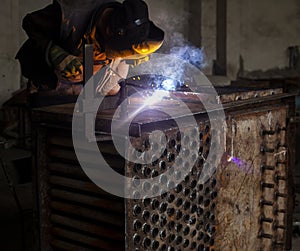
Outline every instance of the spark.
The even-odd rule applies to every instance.
[[[161,85],[163,89],[167,90],[168,91],[175,90],[177,85],[176,82],[171,79],[167,79],[163,81]]]
[[[228,155],[227,158],[227,162],[231,162],[233,160],[233,156]]]
[[[150,106],[160,102],[165,98],[169,98],[170,97],[170,93],[168,91],[162,90],[155,90],[152,95],[145,100],[144,105],[147,106],[147,105]]]
[[[252,164],[246,161],[236,157],[228,155],[227,157],[227,161],[233,163],[241,170],[247,172],[245,173],[249,173],[249,172],[252,168]]]

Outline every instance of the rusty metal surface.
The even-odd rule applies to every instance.
[[[47,184],[48,172],[46,167],[47,165],[46,142],[46,131],[42,128],[36,128],[35,134],[36,140],[34,145],[35,149],[35,158],[33,162],[34,166],[33,170],[34,176],[34,193],[36,201],[34,212],[35,212],[37,217],[38,223],[38,231],[36,236],[39,241],[39,246],[36,247],[40,250],[50,251],[51,250],[48,244],[51,240],[50,229],[50,218],[49,203],[48,188]]]
[[[224,98],[236,101],[228,102],[223,103],[224,112],[237,109],[246,109],[250,107],[253,109],[258,108],[264,105],[272,105],[272,103],[278,103],[278,101],[288,99],[295,96],[292,94],[281,93],[281,89],[277,89],[278,93],[273,89],[269,90],[263,90],[260,97],[250,98],[256,96],[255,91],[250,94],[245,93],[243,94],[246,98],[249,94],[249,98],[244,99],[240,94],[234,94],[234,87],[228,94],[224,94]],[[73,112],[76,111],[73,116],[82,116],[77,107],[74,107],[74,104],[67,104],[63,105],[53,106],[37,109],[33,111],[33,116],[35,123],[39,123],[39,121],[47,121],[57,128],[64,127],[70,127],[72,122]],[[147,113],[141,114],[132,121],[130,129],[130,135],[136,137],[141,136],[141,131],[151,130],[155,127],[162,128],[166,127],[171,128],[176,127],[170,117],[163,113],[156,111],[161,107],[157,106],[152,106],[153,110],[149,109]],[[97,113],[95,124],[96,132],[104,134],[110,134],[111,126],[111,122],[115,113],[115,109],[108,109],[106,110],[102,110]],[[201,102],[197,101],[198,102],[188,102],[187,105],[195,117],[203,117],[208,111],[212,111],[216,108],[213,106],[204,108]],[[184,119],[187,115],[181,111],[180,106],[168,106],[168,113],[174,118],[180,118]],[[136,110],[137,106],[133,104],[129,109]],[[212,99],[208,94],[202,94],[207,96],[207,100]]]
[[[90,181],[78,164],[76,157],[74,153],[70,131],[63,130],[59,131],[52,128],[40,126],[37,136],[37,164],[35,169],[38,175],[35,184],[38,197],[37,202],[36,209],[39,213],[39,229],[40,247],[35,250],[45,250],[49,251],[64,250],[123,250],[125,243],[125,235],[124,204],[123,200],[109,194],[102,190]],[[124,170],[124,162],[114,155],[114,149],[111,149],[108,144],[104,142],[101,148],[105,154],[110,154],[112,160],[111,164],[116,165],[116,170]]]
[[[230,101],[224,103],[227,121],[226,154],[233,155],[237,158],[236,162],[223,161],[211,175],[207,182],[201,183],[199,177],[206,163],[206,158],[211,150],[211,131],[207,116],[199,103],[189,103],[198,123],[198,128],[190,128],[187,124],[185,131],[179,132],[177,126],[167,117],[154,111],[140,116],[133,122],[131,143],[138,149],[143,151],[151,147],[147,142],[149,133],[155,129],[161,129],[167,135],[168,143],[163,155],[159,160],[147,165],[142,165],[124,160],[117,155],[111,141],[102,142],[100,149],[116,170],[131,177],[149,178],[168,171],[175,161],[179,151],[199,138],[201,144],[196,155],[190,154],[190,160],[196,159],[196,165],[180,185],[168,192],[151,199],[133,200],[124,200],[108,194],[95,186],[86,176],[80,168],[73,150],[70,123],[74,106],[71,104],[40,109],[35,112],[34,119],[43,133],[38,138],[39,154],[37,167],[39,176],[36,181],[36,185],[40,200],[38,205],[40,212],[40,233],[43,250],[77,250],[112,250],[144,251],[151,250],[197,250],[224,251],[241,250],[286,251],[290,248],[291,223],[290,214],[293,203],[291,181],[291,174],[294,146],[291,142],[292,128],[286,121],[293,113],[292,100],[291,95],[263,90],[266,96],[254,97],[255,93],[243,93],[244,97],[236,98],[242,94],[230,92],[224,96]],[[97,115],[96,128],[109,128],[113,110],[106,110]],[[145,183],[143,188],[157,193],[157,187],[149,187]],[[186,118],[177,112],[177,117]],[[62,132],[55,128],[65,128]],[[96,167],[98,163],[90,163]]]
[[[163,195],[152,199],[134,200],[127,201],[128,218],[127,223],[127,230],[128,250],[218,250],[222,251],[243,250],[247,251],[258,250],[271,251],[288,250],[290,244],[287,236],[291,230],[291,226],[288,221],[288,216],[290,212],[289,203],[293,199],[288,189],[290,178],[287,173],[289,168],[287,157],[288,152],[286,128],[287,106],[270,109],[265,108],[255,112],[244,113],[240,111],[229,115],[227,122],[227,149],[228,154],[232,153],[237,159],[235,163],[223,162],[207,182],[203,185],[199,180],[199,175],[205,163],[202,158],[198,156],[197,164],[183,182],[173,190]],[[132,163],[127,164],[127,175],[141,179],[151,177],[167,171],[174,162],[176,157],[169,159],[172,154],[176,154],[179,145],[183,144],[182,140],[178,140],[178,131],[167,131],[168,147],[163,157],[155,163],[147,165],[140,165]],[[210,132],[203,133],[205,127],[202,123],[199,127],[199,134],[203,135],[203,142],[209,142]],[[138,139],[134,142],[136,149],[141,149],[146,145],[147,137]],[[209,151],[209,144],[200,144],[201,152]],[[144,184],[145,189],[156,190],[155,186],[151,188]]]
[[[237,159],[235,163],[233,162],[221,165],[217,170],[217,176],[220,181],[220,189],[217,204],[217,217],[222,234],[218,235],[216,242],[220,248],[219,250],[264,250],[268,251],[279,250],[286,250],[289,244],[286,241],[286,233],[290,227],[287,221],[288,207],[288,200],[292,200],[292,195],[288,194],[287,187],[289,180],[287,173],[288,168],[286,158],[288,151],[286,144],[286,107],[281,107],[283,108],[261,111],[255,114],[243,114],[232,116],[228,119],[227,148]]]
[[[217,181],[215,174],[212,175],[204,185],[200,178],[202,169],[208,154],[210,147],[211,133],[209,124],[202,123],[198,128],[188,128],[184,131],[180,132],[176,130],[167,132],[167,148],[164,153],[163,157],[151,164],[145,165],[129,163],[127,167],[127,175],[139,179],[143,179],[153,177],[163,173],[168,173],[171,166],[176,162],[181,162],[183,159],[176,157],[179,151],[186,148],[200,137],[201,142],[198,154],[189,156],[190,160],[196,159],[196,164],[189,175],[174,189],[157,197],[138,200],[127,200],[127,206],[128,214],[126,235],[128,242],[128,250],[214,250],[215,242],[215,235],[217,231],[215,209],[217,207],[216,198],[218,196]],[[137,149],[141,149],[146,145],[147,137],[142,140],[139,138],[132,143]],[[148,190],[154,194],[158,192],[156,186],[150,188],[145,181],[143,185],[145,191]],[[181,178],[181,173],[174,174],[178,179]],[[189,163],[182,163],[183,168],[189,166]],[[140,192],[133,189],[132,194]],[[161,182],[167,182],[162,176]]]

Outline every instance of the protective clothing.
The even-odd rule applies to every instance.
[[[54,45],[50,48],[49,53],[49,59],[51,63],[53,66],[63,78],[68,78],[75,77],[82,73],[82,65],[81,60],[77,57],[69,54],[64,50],[60,47],[56,45]]]
[[[78,0],[74,1],[68,0],[54,0],[53,3],[42,9],[26,15],[23,21],[23,28],[26,32],[29,38],[20,49],[16,57],[20,61],[22,73],[25,77],[29,78],[38,88],[46,86],[50,89],[55,89],[61,78],[67,78],[73,82],[82,80],[82,51],[84,43],[92,43],[94,46],[94,63],[100,65],[98,69],[116,59],[130,56],[130,59],[135,59],[133,65],[143,62],[147,56],[157,50],[162,44],[164,36],[164,32],[149,20],[148,9],[147,4],[141,0],[126,0],[122,3],[114,0]]]
[[[73,61],[74,57],[82,58],[82,52],[83,44],[93,42],[91,36],[95,26],[95,17],[101,14],[104,9],[116,5],[120,5],[120,3],[112,0],[79,0],[75,1],[63,0],[54,0],[53,3],[40,10],[27,14],[23,20],[23,28],[29,37],[21,47],[16,56],[20,63],[23,76],[31,80],[38,89],[54,89],[57,87],[61,77],[69,76],[74,77],[72,73],[73,65],[75,68],[75,75],[79,73],[78,69],[80,60]],[[61,74],[59,72],[51,61],[51,55],[50,51],[53,46],[57,46],[66,52],[69,56],[64,63],[73,62],[70,66],[66,65],[66,72]],[[95,47],[94,51],[95,59],[95,63],[102,65],[110,62],[105,55],[104,47],[98,43]]]
[[[107,69],[104,74],[102,78],[98,80],[99,84],[96,89],[96,92],[102,95],[102,96],[111,95],[111,94],[119,91],[120,87],[120,86],[115,84],[121,79],[126,79],[127,77],[128,67],[129,67],[127,63],[119,58],[118,59],[114,59],[107,67]]]

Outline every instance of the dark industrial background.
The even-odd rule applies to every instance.
[[[228,85],[267,87],[281,87],[287,92],[300,93],[300,2],[296,0],[277,1],[267,0],[191,0],[187,1],[179,0],[148,0],[151,16],[166,32],[166,41],[161,51],[168,51],[175,46],[188,46],[192,45],[203,50],[204,56],[203,63],[203,71],[216,86],[230,86]],[[33,216],[32,211],[33,205],[31,171],[31,138],[30,117],[23,90],[26,80],[21,77],[18,63],[14,58],[16,52],[26,37],[21,28],[21,21],[25,14],[44,6],[51,1],[17,0],[4,0],[1,7],[0,24],[1,35],[0,46],[0,76],[1,80],[0,91],[0,159],[0,232],[1,250],[6,251],[32,250],[33,242]],[[296,191],[295,209],[293,213],[293,250],[300,250],[300,125],[298,124],[296,139],[296,158],[294,178]],[[296,96],[295,102],[297,110],[295,123],[300,115],[300,97]]]

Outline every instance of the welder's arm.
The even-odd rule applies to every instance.
[[[59,4],[54,0],[53,4],[48,5],[43,9],[27,14],[23,20],[23,28],[26,32],[29,38],[33,42],[36,52],[40,55],[44,55],[45,61],[49,67],[53,68],[56,72],[58,78],[66,78],[72,80],[81,80],[82,66],[81,60],[77,57],[68,53],[62,48],[55,44],[55,41],[59,41],[61,21],[61,9]]]
[[[119,91],[121,86],[117,83],[121,80],[127,78],[128,71],[129,69],[129,65],[124,61],[120,59],[116,59],[111,62],[111,63],[107,69],[103,77],[100,81],[98,87],[97,85],[96,91],[102,95],[103,96],[116,95]]]
[[[23,20],[22,26],[28,36],[29,39],[33,42],[36,52],[41,55],[45,55],[45,61],[48,56],[48,54],[52,41],[58,40],[60,35],[61,16],[62,16],[60,7],[58,3],[54,0],[53,4],[48,5],[43,9],[36,11],[26,15]]]

